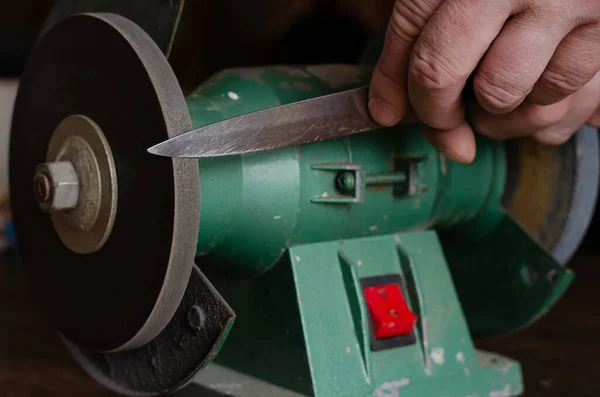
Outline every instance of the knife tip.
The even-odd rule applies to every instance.
[[[164,154],[161,150],[161,143],[158,144],[153,146],[147,149],[147,152],[154,155],[166,157],[171,157],[169,156]]]

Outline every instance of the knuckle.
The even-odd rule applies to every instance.
[[[566,107],[559,103],[560,104],[548,106],[536,107],[535,106],[534,110],[530,111],[528,115],[528,124],[535,130],[539,130],[554,126],[562,121],[566,115]]]
[[[385,40],[388,47],[392,50],[396,50],[400,47],[406,48],[410,48],[431,16],[432,16],[436,8],[431,0],[416,1],[412,0],[395,0],[392,15],[389,24]],[[438,3],[439,0],[432,0]]]
[[[479,116],[475,114],[472,118],[471,123],[473,128],[476,132],[486,136],[491,137],[495,136],[497,133],[494,128],[494,124],[490,124],[486,118]]]
[[[409,0],[396,0],[394,4],[391,23],[396,25],[401,28],[410,33],[411,37],[416,37],[436,10],[436,3],[440,1],[423,0],[419,1]]]
[[[503,140],[507,139],[507,134],[505,125],[501,123],[490,123],[489,120],[483,121],[474,118],[472,122],[474,130],[478,133],[492,139],[497,140]]]
[[[392,14],[385,37],[384,50],[381,55],[378,62],[377,68],[383,77],[395,84],[405,84],[406,76],[402,71],[411,49],[425,24],[435,10],[431,3],[432,0],[417,2],[410,0],[395,0]]]
[[[576,92],[584,86],[589,79],[582,74],[574,70],[569,71],[564,69],[560,69],[555,67],[556,68],[548,68],[543,74],[540,80],[542,86],[549,90],[551,92],[560,96],[567,96]]]
[[[531,112],[528,117],[527,124],[531,130],[535,132],[543,129],[548,128],[556,124],[557,120],[553,119],[543,112],[538,111],[534,112]]]
[[[479,98],[484,100],[486,102],[485,107],[496,109],[501,111],[511,109],[520,103],[526,94],[525,90],[522,89],[504,79],[493,78],[487,74],[480,71],[474,80],[474,88]]]
[[[393,58],[396,54],[385,51],[381,55],[377,63],[376,72],[379,72],[381,76],[390,83],[396,86],[404,86],[405,82],[402,75],[400,68],[396,67],[396,63]]]
[[[549,130],[543,131],[534,135],[534,139],[543,144],[556,146],[561,145],[567,142],[575,133],[575,129],[563,129],[561,130]]]
[[[457,83],[459,79],[456,72],[452,70],[451,63],[437,52],[428,50],[428,46],[422,45],[415,49],[412,54],[411,65],[409,69],[409,77],[416,85],[421,87],[427,91],[440,91],[451,87]]]
[[[394,51],[399,49],[399,47],[408,46],[414,41],[416,36],[419,33],[412,30],[418,30],[405,20],[403,20],[398,14],[394,13],[389,24],[385,39],[385,44],[390,50]]]
[[[550,127],[559,123],[564,117],[565,113],[559,109],[553,111],[549,109],[545,109],[541,108],[534,112],[530,116],[530,123],[534,128],[539,129]]]

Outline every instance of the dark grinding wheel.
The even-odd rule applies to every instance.
[[[166,159],[146,153],[148,147],[191,129],[191,122],[182,92],[168,63],[158,46],[141,28],[125,18],[112,14],[82,14],[67,18],[44,35],[33,52],[22,76],[14,110],[10,149],[10,186],[18,246],[33,289],[45,305],[50,319],[65,337],[80,347],[100,351],[126,350],[141,346],[159,334],[174,314],[182,298],[192,269],[199,224],[199,174],[197,162],[192,159]],[[32,186],[35,168],[45,161],[50,140],[57,125],[71,115],[82,115],[92,120],[103,132],[114,158],[118,195],[114,224],[106,242],[98,251],[88,254],[77,254],[66,247],[57,234],[50,216],[39,209],[34,198]]]

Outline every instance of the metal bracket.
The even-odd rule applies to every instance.
[[[82,349],[64,337],[62,338],[68,350],[87,373],[106,388],[119,394],[131,396],[155,396],[167,394],[179,389],[188,383],[195,374],[210,363],[217,355],[224,343],[236,319],[236,314],[197,266],[194,266],[183,298],[177,311],[163,331],[149,343],[133,350],[109,353],[103,353]]]
[[[427,186],[419,184],[419,180],[418,173],[419,163],[425,159],[424,157],[417,155],[409,156],[398,157],[394,159],[394,168],[396,172],[403,172],[406,176],[406,180],[404,183],[396,185],[394,189],[394,195],[401,197],[411,197],[423,192],[427,189]]]
[[[421,156],[407,156],[395,158],[394,168],[394,172],[381,174],[366,174],[362,169],[362,164],[358,163],[334,163],[311,165],[313,170],[334,172],[334,182],[335,192],[326,192],[320,196],[312,197],[310,201],[314,203],[337,204],[346,204],[361,203],[365,201],[366,187],[376,185],[392,185],[395,197],[412,197],[426,190],[427,186],[419,184],[418,171],[419,163],[425,159]]]
[[[362,168],[362,164],[356,163],[332,163],[324,164],[312,165],[311,169],[316,170],[334,172],[337,189],[335,192],[329,193],[327,192],[322,195],[311,198],[311,202],[315,203],[336,204],[345,204],[360,203],[364,202],[365,180]],[[348,175],[348,185],[345,187],[339,185],[344,183],[344,175]]]

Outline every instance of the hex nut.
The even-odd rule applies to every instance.
[[[73,165],[67,160],[62,162],[53,162],[41,164],[36,170],[34,180],[34,193],[39,206],[44,212],[61,211],[75,209],[77,205],[79,196],[79,180]]]

